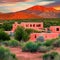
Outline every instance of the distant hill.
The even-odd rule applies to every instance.
[[[13,13],[0,13],[0,19],[4,20],[7,19],[5,20],[16,19],[28,19],[39,18],[43,18],[34,14],[31,14],[23,12],[15,12]]]
[[[0,13],[0,20],[5,20],[18,19],[27,19],[40,18],[60,18],[60,10],[59,10],[54,9],[54,7],[48,7],[36,5],[37,6],[34,6],[25,10],[16,12],[11,13],[13,12],[9,13]]]
[[[45,18],[60,18],[60,11],[57,10],[52,7],[46,8],[48,7],[40,6],[36,5],[38,6],[34,6],[24,11],[24,12],[37,15],[42,17]]]

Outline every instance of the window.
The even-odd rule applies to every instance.
[[[28,24],[25,26],[28,27]]]
[[[59,28],[56,28],[56,31],[59,31]]]
[[[35,25],[38,27],[39,27],[42,25],[40,24]]]
[[[32,27],[32,24],[30,24],[30,27]]]
[[[36,34],[35,37],[36,39]]]
[[[35,27],[35,24],[33,24],[33,27]]]

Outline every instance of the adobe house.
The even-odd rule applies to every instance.
[[[51,32],[55,33],[59,33],[60,35],[60,26],[50,26],[50,28]]]
[[[36,41],[38,39],[36,38],[42,37],[45,39],[43,40],[48,40],[58,38],[58,33],[32,33],[30,36],[30,40],[32,41]]]
[[[50,26],[49,30],[48,28],[47,28],[44,30],[49,32],[45,33],[33,33],[30,35],[30,39],[31,41],[35,41],[39,38],[46,40],[58,38],[60,33],[60,26]],[[13,27],[11,31],[12,32],[14,32],[18,26],[21,26],[25,28],[26,29],[34,29],[39,31],[43,30],[44,26],[43,28],[43,22],[21,22],[19,25],[16,21],[13,25]]]
[[[21,26],[27,29],[31,29],[38,30],[39,31],[43,29],[43,22],[38,23],[40,22],[23,22],[20,24],[19,25],[16,21],[13,25],[12,31],[16,31],[14,30],[18,27],[16,26]]]

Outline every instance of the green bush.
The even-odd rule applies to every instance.
[[[38,48],[43,45],[43,42],[36,42],[36,44]]]
[[[36,40],[36,42],[44,42],[44,37],[43,36],[39,36]]]
[[[43,53],[51,50],[52,48],[53,50],[53,46],[51,45],[45,45],[46,42],[36,42],[38,48],[37,51],[39,52],[43,52]]]
[[[22,51],[29,52],[36,52],[38,47],[37,46],[34,42],[28,42],[25,44],[24,45],[22,49]]]
[[[0,60],[17,60],[15,55],[11,53],[9,49],[2,46],[0,46]]]
[[[2,30],[0,30],[0,40],[6,41],[4,40],[10,40],[10,36]]]
[[[60,47],[60,39],[56,40],[53,44],[54,47]]]
[[[3,28],[2,25],[3,24],[0,24],[0,28]]]
[[[40,52],[44,53],[50,50],[50,47],[44,46],[40,46],[37,51]]]
[[[6,31],[11,31],[12,27],[12,23],[11,25],[9,22],[4,22],[2,26],[2,28]]]
[[[1,41],[0,44],[6,46],[8,46],[8,41]]]
[[[24,45],[25,47],[26,42],[21,41],[19,44],[19,45],[21,49]]]
[[[60,60],[60,55],[56,52],[52,52],[50,53],[44,54],[43,56],[43,60]]]
[[[33,29],[25,29],[25,31],[29,34],[33,33]]]
[[[40,33],[40,31],[32,29],[25,29],[25,30],[28,34],[35,33]]]
[[[19,46],[19,41],[15,40],[10,40],[9,42],[8,40],[8,45],[12,47],[16,47]]]
[[[18,27],[15,32],[15,39],[19,40],[20,41],[27,41],[29,38],[29,34],[27,34],[27,33],[23,27]]]
[[[46,41],[45,41],[44,45],[47,46],[51,46],[54,42],[56,40],[48,40]]]

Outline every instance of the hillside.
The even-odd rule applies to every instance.
[[[53,7],[48,7],[36,5],[36,6],[31,7],[25,10],[16,12],[6,13],[0,13],[0,20],[7,20],[20,19],[29,19],[42,18],[60,18],[60,10],[53,9],[55,8]]]
[[[48,7],[40,6],[36,5],[38,6],[34,6],[26,10],[24,10],[24,12],[37,15],[40,16],[42,16],[44,18],[60,18],[60,11],[57,10],[52,7],[46,8]]]
[[[16,12],[12,13],[0,13],[0,19],[4,20],[7,19],[5,20],[14,19],[30,19],[37,18],[41,18],[41,17],[34,14],[30,14],[23,12]]]

